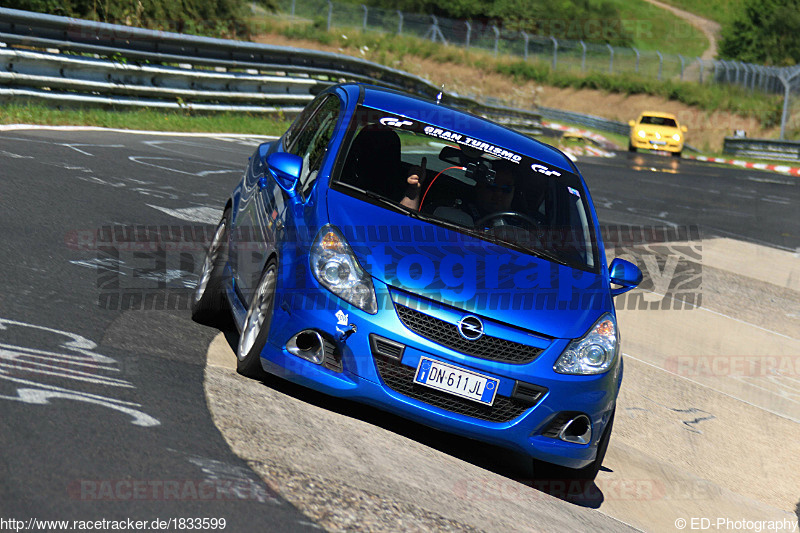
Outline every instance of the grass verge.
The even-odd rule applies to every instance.
[[[323,23],[291,23],[274,19],[252,19],[254,33],[271,33],[298,40],[306,40],[340,48],[344,51],[359,52],[373,61],[392,67],[408,57],[427,59],[443,64],[453,63],[503,75],[516,81],[531,81],[555,87],[598,90],[629,95],[646,94],[680,102],[707,111],[726,111],[758,120],[764,129],[779,124],[782,108],[781,95],[768,95],[757,92],[752,93],[737,86],[703,84],[667,79],[660,81],[630,73],[610,75],[600,72],[553,71],[549,62],[517,59],[507,56],[494,57],[491,53],[478,50],[466,50],[460,47],[445,45],[413,37],[357,31],[326,31]]]
[[[289,121],[280,116],[274,117],[245,113],[204,113],[176,110],[128,109],[108,109],[86,106],[57,108],[47,106],[37,102],[14,101],[0,105],[0,124],[78,125],[122,129],[165,131],[233,133],[272,135],[281,135],[288,127]]]

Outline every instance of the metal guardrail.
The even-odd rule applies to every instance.
[[[627,136],[630,132],[630,127],[628,124],[599,117],[547,107],[539,106],[537,109],[542,117],[551,120],[560,120],[604,131]]]
[[[726,137],[724,140],[723,153],[739,156],[744,156],[761,159],[793,161],[800,161],[800,141],[780,141],[760,139],[752,139],[736,137]]]
[[[7,45],[0,56],[0,86],[0,94],[112,104],[256,111],[280,108],[282,112],[295,112],[325,86],[342,81],[368,82],[413,93],[432,99],[442,90],[420,77],[354,57],[317,51],[156,31],[9,9],[0,7],[0,41]],[[444,94],[449,104],[530,132],[537,130],[540,117],[536,112],[482,103],[454,94]]]

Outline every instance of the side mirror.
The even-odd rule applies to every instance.
[[[635,121],[633,120],[629,120],[628,123],[630,127],[634,127],[635,125]]]
[[[616,296],[624,293],[636,287],[643,280],[643,275],[641,271],[637,266],[630,262],[622,259],[617,258],[612,261],[609,270],[610,278],[610,282],[622,287],[611,289],[611,295]]]
[[[291,154],[283,152],[276,152],[268,156],[266,163],[268,172],[275,180],[280,188],[290,196],[295,196],[302,168],[303,161],[301,157]]]
[[[687,126],[683,125],[680,128],[682,132],[686,133],[688,130]]]

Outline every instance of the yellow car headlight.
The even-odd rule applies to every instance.
[[[638,136],[642,138],[645,138],[646,136],[646,134],[644,130],[639,130],[637,133]]]
[[[681,139],[680,135],[676,133],[671,137],[677,142],[679,142]]]

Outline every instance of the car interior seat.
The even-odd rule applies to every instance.
[[[401,144],[398,134],[391,129],[379,124],[372,124],[364,127],[357,135],[352,145],[344,168],[343,181],[362,189],[371,191],[392,200],[399,201],[402,197],[406,184],[402,171],[401,152]]]

